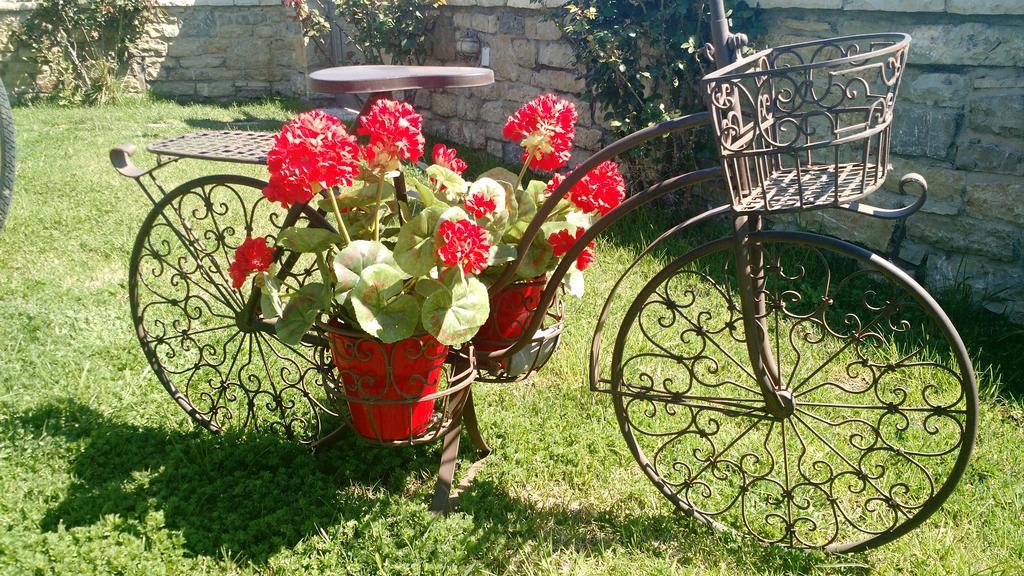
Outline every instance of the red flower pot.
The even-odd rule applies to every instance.
[[[540,304],[541,297],[546,284],[546,278],[543,276],[511,284],[502,289],[491,299],[489,317],[473,339],[474,346],[479,350],[490,351],[503,349],[515,342],[522,334],[524,329],[532,322]]]
[[[435,399],[417,400],[436,393],[448,348],[429,335],[416,336],[388,344],[368,335],[332,329],[329,333],[333,359],[344,387],[354,429],[362,436],[376,440],[404,440],[420,434],[427,429],[434,411]]]

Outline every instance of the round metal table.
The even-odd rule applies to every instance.
[[[374,101],[383,98],[391,98],[393,91],[415,89],[439,89],[484,86],[494,83],[494,75],[492,69],[475,67],[425,66],[383,65],[355,65],[321,69],[310,74],[308,78],[308,87],[315,92],[338,94],[369,94],[360,112],[360,116],[367,111]]]

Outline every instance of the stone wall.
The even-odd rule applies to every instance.
[[[229,99],[304,94],[307,59],[301,36],[301,28],[279,0],[160,0],[161,14],[158,23],[152,26],[141,47],[141,56],[132,79],[142,88],[151,88],[156,94],[185,99]],[[45,92],[47,88],[46,76],[24,61],[24,53],[15,52],[9,40],[9,33],[18,19],[24,17],[35,5],[30,2],[12,2],[0,0],[0,72],[5,83],[17,92]]]
[[[990,309],[1009,312],[1015,319],[1024,321],[1024,2],[1000,0],[915,0],[904,2],[874,0],[761,0],[766,35],[759,42],[774,45],[824,37],[883,31],[905,31],[912,36],[909,61],[895,109],[893,178],[885,191],[868,201],[895,206],[906,202],[895,193],[898,178],[909,171],[923,174],[930,184],[929,199],[921,211],[904,222],[892,223],[827,211],[800,216],[803,227],[825,230],[889,253],[930,286],[942,286],[966,280]]]
[[[418,110],[424,112],[426,125],[431,131],[457,142],[484,149],[513,163],[519,163],[521,148],[502,139],[501,131],[506,118],[521,105],[541,93],[552,92],[575,101],[581,118],[577,129],[577,161],[600,147],[602,133],[589,105],[578,97],[584,90],[581,70],[576,66],[572,48],[563,40],[557,25],[544,19],[545,6],[528,0],[450,0],[441,12],[435,32],[433,57],[429,63],[455,65],[480,65],[479,59],[463,60],[455,52],[456,40],[467,33],[475,33],[490,52],[490,66],[494,72],[496,83],[486,87],[419,93],[415,101]]]
[[[774,45],[826,37],[880,31],[906,31],[913,36],[909,63],[896,110],[893,181],[871,201],[891,206],[907,202],[897,194],[896,179],[908,171],[920,172],[930,183],[930,199],[920,212],[905,222],[892,223],[828,210],[799,216],[800,227],[825,231],[888,253],[931,286],[944,286],[966,279],[990,308],[1024,319],[1024,0],[761,0],[763,32],[758,45]],[[453,41],[467,31],[475,31],[491,50],[491,63],[497,81],[493,87],[418,95],[416,105],[428,115],[428,126],[453,140],[486,149],[514,161],[519,149],[501,139],[501,126],[505,117],[524,101],[545,90],[575,97],[584,88],[570,50],[553,24],[543,20],[544,7],[526,0],[452,0],[443,10],[434,56],[437,63],[457,64]],[[588,105],[582,103],[578,144],[587,151],[599,147],[601,133]]]

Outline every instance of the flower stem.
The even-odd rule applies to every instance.
[[[340,209],[335,196],[333,189],[325,190],[330,200],[334,214],[339,224],[339,229],[342,233],[345,240],[346,244],[350,244],[351,240],[345,224],[342,218]]]
[[[520,188],[522,181],[529,166],[533,158],[533,150],[527,149],[528,153],[527,158],[524,163],[518,175],[514,190],[518,190]]]
[[[374,241],[379,241],[379,235],[380,213],[382,201],[384,178],[383,174],[382,174],[377,186],[376,197],[376,206],[372,231],[373,233]]]

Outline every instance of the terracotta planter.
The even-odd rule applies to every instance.
[[[357,433],[369,439],[388,441],[409,439],[425,431],[429,425],[434,412],[435,398],[419,400],[436,393],[448,349],[430,335],[417,336],[388,344],[364,334],[339,329],[328,332],[334,361],[344,388],[353,426]]]
[[[511,284],[497,293],[490,301],[490,316],[473,339],[474,346],[479,350],[490,351],[503,349],[518,340],[524,330],[533,320],[539,306],[541,297],[546,284],[546,277],[543,276]]]

